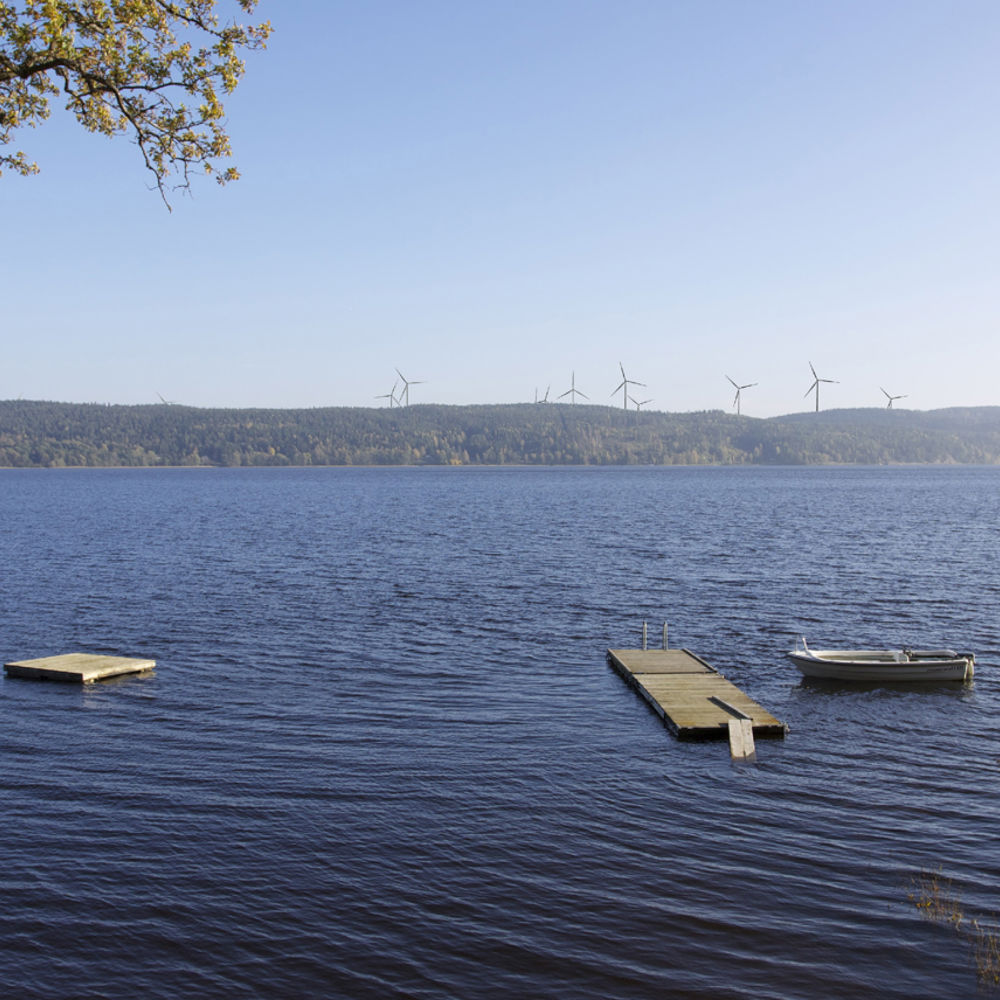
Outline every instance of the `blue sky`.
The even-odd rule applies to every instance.
[[[786,2],[775,0],[540,0],[499,3],[263,0],[258,13],[275,27],[267,52],[250,57],[246,78],[226,105],[240,181],[223,189],[204,179],[167,214],[131,144],[86,134],[60,111],[18,143],[43,169],[35,178],[2,175],[4,344],[0,397],[143,404],[165,398],[196,406],[378,406],[401,372],[415,381],[410,401],[454,404],[520,402],[567,391],[572,376],[591,402],[619,405],[620,362],[652,410],[731,409],[733,392],[725,376],[756,385],[742,396],[744,414],[769,416],[809,409],[810,360],[824,378],[822,408],[884,405],[883,387],[912,409],[1000,404],[1000,127],[1000,5],[993,0]]]

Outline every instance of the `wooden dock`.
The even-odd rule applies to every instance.
[[[89,683],[106,678],[152,670],[155,666],[154,660],[81,653],[70,653],[61,655],[4,663],[4,670],[9,677],[82,683]]]
[[[788,728],[698,656],[685,649],[608,649],[608,663],[631,685],[636,689],[678,738],[686,740],[730,739],[732,745],[731,731],[749,732],[752,754],[752,736],[783,738]]]

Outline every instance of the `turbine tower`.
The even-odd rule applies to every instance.
[[[735,387],[736,391],[733,404],[739,416],[741,412],[741,394],[744,389],[756,386],[759,383],[753,383],[741,385],[737,384],[732,378],[726,375],[727,380]]]
[[[577,395],[581,396],[585,399],[590,399],[583,392],[575,388],[575,370],[572,374],[571,383],[571,388],[559,396],[560,399],[568,395],[571,397],[571,403],[575,403],[575,398]]]
[[[885,390],[884,388],[880,387],[882,392],[888,399],[887,409],[893,409],[893,401],[908,397],[905,395],[892,395]]]
[[[409,405],[409,399],[408,392],[411,385],[425,384],[423,380],[407,380],[397,367],[395,370],[404,384],[403,389],[397,401],[401,406],[405,406]]]
[[[810,360],[809,365],[814,379],[813,383],[804,395],[804,398],[815,391],[815,411],[819,412],[820,383],[840,384],[835,380],[819,378]]]
[[[627,410],[629,399],[629,392],[628,387],[631,385],[641,386],[645,387],[645,384],[627,378],[622,362],[620,362],[620,368],[622,377],[622,381],[611,393],[612,397],[619,390],[623,390],[623,408]]]

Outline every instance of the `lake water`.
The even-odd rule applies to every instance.
[[[962,935],[923,918],[907,895],[924,870],[952,879],[967,918],[991,921],[1000,908],[1000,468],[569,469],[60,470],[0,471],[0,653],[5,661],[79,650],[156,658],[155,673],[82,687],[5,679],[0,684],[0,790],[4,837],[0,870],[0,991],[17,998],[738,998],[977,997],[976,961]],[[655,640],[668,620],[671,644],[695,650],[791,727],[786,741],[758,741],[757,762],[731,762],[725,743],[679,743],[604,661],[607,647],[637,646],[644,618]],[[951,646],[978,654],[974,684],[864,689],[804,682],[782,654],[800,634],[814,645]]]

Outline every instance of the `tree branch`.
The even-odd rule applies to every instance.
[[[111,135],[131,133],[166,205],[166,179],[173,170],[180,176],[178,187],[190,187],[190,167],[199,163],[222,184],[239,176],[234,169],[217,172],[213,161],[231,155],[218,93],[235,88],[245,68],[236,53],[265,47],[271,25],[244,26],[232,22],[221,26],[215,12],[218,0],[189,0],[182,6],[170,0],[131,0],[128,5],[91,0],[48,0],[43,7],[19,11],[0,1],[0,145],[8,143],[13,129],[38,123],[48,115],[48,95],[63,92],[67,107],[88,130]],[[25,174],[33,169],[20,153],[0,157],[0,166],[7,165]],[[178,28],[213,40],[210,46],[195,48],[176,34]],[[179,90],[194,97],[195,109],[170,96]],[[258,0],[235,0],[244,12],[253,12]]]

